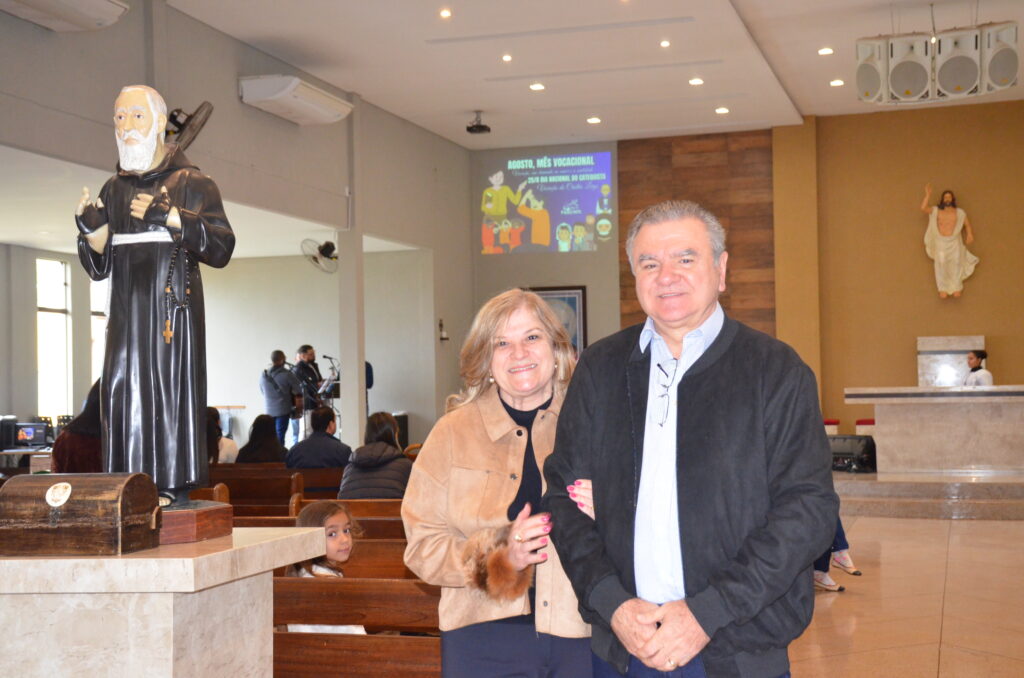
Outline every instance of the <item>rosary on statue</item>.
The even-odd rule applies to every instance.
[[[187,253],[181,254],[182,248],[180,242],[173,252],[170,260],[165,288],[165,306],[166,310],[165,325],[162,335],[166,344],[170,344],[173,336],[172,323],[172,316],[175,311],[187,308],[190,304],[190,295],[191,291],[189,286],[190,268],[190,261]],[[180,254],[184,261],[185,294],[183,300],[179,300],[173,288],[172,280],[175,266]]]

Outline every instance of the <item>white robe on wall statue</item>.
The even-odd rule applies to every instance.
[[[978,257],[968,251],[962,237],[962,232],[966,215],[964,209],[956,208],[957,218],[953,233],[947,237],[941,234],[937,226],[938,207],[932,207],[924,240],[927,254],[933,261],[937,288],[940,293],[953,294],[963,290],[963,281],[972,275],[979,261]]]

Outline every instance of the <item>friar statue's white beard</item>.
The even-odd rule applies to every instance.
[[[127,130],[122,138],[115,129],[115,138],[119,154],[119,162],[122,170],[139,173],[147,171],[152,165],[156,150],[158,138],[157,124],[153,124],[148,135],[145,137],[136,130]],[[125,143],[129,139],[133,139],[139,142],[134,144]]]

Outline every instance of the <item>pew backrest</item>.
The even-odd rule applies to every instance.
[[[363,535],[357,539],[357,545],[366,540],[391,539],[405,540],[404,526],[400,518],[360,518],[357,522],[363,530]],[[294,527],[296,519],[291,516],[240,516],[236,515],[233,519],[233,527]]]
[[[401,676],[405,678],[441,678],[440,638],[385,635],[362,635],[274,632],[274,678],[308,678],[313,675],[322,678],[379,678],[383,676]]]
[[[415,579],[365,579],[345,577],[274,577],[274,624],[309,624],[362,625],[366,627],[401,631],[434,632],[438,630],[438,606],[440,599],[440,588]]]
[[[352,514],[357,520],[366,517],[380,517],[401,518],[401,499],[351,499],[342,501],[349,507]],[[304,498],[298,508],[300,510],[314,501]]]
[[[343,474],[344,467],[331,468],[292,469],[301,473],[304,479],[304,499],[336,499]]]
[[[266,466],[262,464],[214,465],[210,470],[210,482],[227,486],[236,515],[288,515],[290,511],[290,502],[294,494],[302,495],[304,488],[303,476],[294,470],[279,468],[248,468]]]
[[[416,575],[404,565],[404,554],[407,543],[405,539],[364,539],[356,542],[350,558],[342,567],[345,578],[378,578],[401,579],[417,579]]]

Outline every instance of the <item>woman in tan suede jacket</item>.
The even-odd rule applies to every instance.
[[[549,536],[551,515],[537,512],[544,487],[541,470],[553,446],[558,412],[574,366],[573,351],[564,328],[545,302],[533,293],[514,288],[490,300],[478,312],[459,358],[464,387],[460,394],[449,398],[448,411],[436,424],[419,453],[403,500],[402,515],[408,540],[405,564],[426,582],[443,586],[439,614],[442,637],[442,673],[445,678],[517,675],[587,678],[591,675],[589,628],[577,612],[577,602]]]

